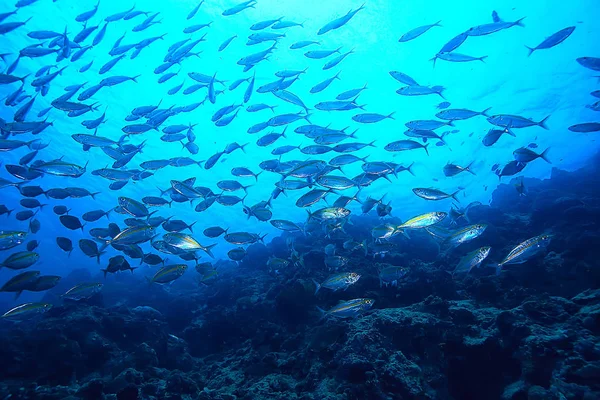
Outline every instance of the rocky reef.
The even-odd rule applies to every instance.
[[[526,195],[520,196],[511,183],[499,186],[490,205],[474,205],[467,215],[471,221],[489,223],[489,229],[477,240],[453,251],[442,251],[434,239],[426,233],[394,238],[399,246],[380,260],[354,253],[349,264],[362,278],[345,292],[320,291],[315,295],[312,280],[323,281],[329,274],[323,263],[322,243],[309,241],[303,266],[276,272],[265,266],[269,255],[288,255],[285,237],[277,238],[268,245],[253,245],[239,266],[222,265],[218,279],[204,287],[192,279],[182,279],[172,286],[146,285],[133,274],[121,274],[117,284],[106,285],[103,291],[88,300],[58,304],[40,318],[16,324],[3,323],[0,329],[0,397],[14,399],[200,399],[204,400],[263,399],[349,400],[356,399],[425,399],[592,400],[600,397],[600,176],[597,159],[586,168],[575,172],[554,170],[549,180],[525,179]],[[547,252],[523,264],[510,267],[497,276],[493,265],[522,240],[549,231],[555,236]],[[320,318],[316,305],[326,309],[343,300],[361,297],[375,299],[374,308],[354,319]],[[493,247],[489,261],[459,280],[451,275],[461,256],[483,244]],[[409,273],[395,285],[380,286],[376,262],[408,267]],[[355,217],[345,232],[363,238],[371,216]]]

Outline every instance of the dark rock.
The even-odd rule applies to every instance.
[[[83,398],[91,400],[100,400],[103,398],[104,388],[104,382],[99,379],[94,379],[84,384],[77,392],[77,396],[78,395]]]
[[[140,398],[139,395],[139,390],[136,386],[132,385],[130,385],[120,390],[117,394],[117,400],[136,400]]]

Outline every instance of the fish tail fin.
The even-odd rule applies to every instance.
[[[488,117],[489,115],[487,114],[492,107],[489,107],[487,108],[480,113],[482,115]]]
[[[511,128],[507,127],[505,128],[505,132],[514,137],[516,137],[515,133],[511,130],[509,129]]]
[[[14,300],[17,300],[20,296],[22,292],[23,291],[19,291],[15,293],[15,297]]]
[[[472,165],[474,162],[473,160],[470,164],[465,167],[465,171],[466,171],[472,174],[473,175],[477,175],[470,169]]]
[[[413,176],[417,176],[414,173],[413,169],[412,169],[414,165],[414,162],[413,162],[407,167],[407,171]]]
[[[493,267],[495,268],[495,272],[496,276],[499,276],[502,271],[502,266],[501,264],[497,264]]]
[[[190,230],[190,232],[194,233],[193,232],[193,226],[198,222],[196,221],[186,227]]]
[[[315,279],[311,279],[315,285],[316,287],[314,294],[315,296],[318,293],[321,287],[321,283],[320,285]]]
[[[396,119],[392,116],[396,113],[394,112],[396,111],[392,112],[388,115],[385,117],[388,118],[395,120]]]
[[[461,191],[459,190],[455,191],[457,192],[452,193],[452,195],[450,197],[459,203],[460,203],[459,198],[458,200],[457,194]]]
[[[476,59],[480,61],[483,63],[485,63],[485,59],[489,57],[486,55],[478,58]]]
[[[433,68],[435,68],[436,61],[438,57],[437,54],[432,58],[428,60],[431,61],[432,61],[433,65]]]
[[[528,46],[524,46],[529,50],[528,57],[532,55],[531,54],[535,51],[535,48],[532,48]]]
[[[549,147],[541,153],[540,156],[543,160],[550,164],[552,164],[552,163],[548,158],[548,152],[550,149],[550,147]]]
[[[313,216],[314,215],[310,212],[311,211],[307,209],[306,211],[308,215],[308,217],[307,221],[310,221]]]
[[[519,19],[512,25],[515,26],[525,27],[525,25],[521,22],[527,17],[524,17]]]
[[[441,27],[444,25],[441,25],[441,20],[438,21],[432,26],[436,26]]]
[[[101,269],[102,273],[103,272],[104,276],[105,280],[107,275],[108,270],[106,269]]]
[[[211,249],[217,245],[217,243],[210,245],[204,248],[204,250],[211,258],[215,258],[211,250]]]
[[[428,147],[430,143],[425,143],[427,144],[423,145],[423,147],[427,155],[429,156]]]
[[[320,313],[320,317],[319,321],[323,320],[326,317],[327,313],[326,311],[321,308],[317,306],[316,309],[317,307],[317,309]]]
[[[549,129],[547,125],[546,126],[546,122],[550,116],[551,115],[548,115],[537,124],[538,125],[544,129],[547,130]]]
[[[446,100],[445,95],[444,97],[443,93],[446,89],[445,87],[441,86],[437,86],[437,88],[436,93],[444,100]]]

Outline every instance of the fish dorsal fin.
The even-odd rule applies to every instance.
[[[197,177],[191,177],[193,178],[189,178],[183,181],[183,183],[189,186],[193,186],[195,184],[196,178]]]

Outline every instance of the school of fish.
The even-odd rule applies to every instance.
[[[357,53],[355,47],[329,47],[326,40],[359,23],[368,3],[340,11],[340,16],[324,22],[318,32],[310,32],[291,16],[259,19],[246,28],[247,36],[214,37],[210,31],[222,20],[235,17],[249,9],[262,9],[260,0],[233,3],[215,19],[203,11],[211,0],[200,1],[177,21],[185,38],[172,41],[173,32],[161,32],[161,12],[142,9],[143,3],[115,12],[97,4],[72,3],[79,12],[65,27],[48,17],[45,30],[31,30],[32,9],[46,0],[18,0],[13,9],[5,3],[0,10],[1,65],[0,82],[5,118],[0,120],[0,153],[18,154],[18,163],[4,162],[0,188],[18,193],[19,203],[0,204],[0,215],[21,222],[22,230],[0,230],[0,267],[17,271],[0,289],[18,296],[24,291],[42,292],[57,285],[61,277],[34,270],[44,255],[35,252],[41,239],[52,240],[67,255],[80,250],[105,275],[135,271],[138,263],[158,268],[145,276],[150,284],[167,284],[183,277],[192,262],[202,285],[218,278],[218,271],[211,262],[199,262],[202,256],[212,257],[217,237],[232,247],[226,251],[232,261],[243,262],[247,246],[266,240],[258,223],[268,223],[288,236],[289,257],[268,260],[270,271],[304,267],[303,254],[294,247],[294,237],[312,236],[326,239],[324,267],[331,275],[321,283],[314,279],[315,296],[322,290],[345,290],[362,277],[352,269],[350,254],[383,257],[396,247],[390,239],[419,230],[431,234],[445,251],[460,251],[460,245],[478,239],[488,226],[468,218],[469,205],[461,209],[458,186],[453,192],[420,185],[405,188],[418,201],[429,203],[431,212],[406,216],[399,225],[385,221],[392,213],[392,201],[365,195],[372,183],[381,179],[391,185],[402,171],[415,176],[413,165],[391,161],[397,152],[421,152],[426,157],[447,144],[446,138],[459,132],[461,121],[477,117],[490,127],[482,142],[486,148],[522,129],[550,129],[552,116],[538,120],[492,111],[494,104],[483,110],[453,108],[443,86],[421,84],[402,71],[373,72],[387,77],[399,96],[437,96],[442,101],[428,119],[411,120],[400,127],[395,118],[402,110],[373,110],[359,99],[369,86],[343,87],[343,61]],[[481,265],[493,254],[498,275],[509,265],[524,263],[548,247],[553,233],[541,232],[535,238],[515,238],[514,248],[505,255],[485,245],[464,255],[452,274],[457,279]],[[155,91],[162,93],[160,102],[149,104],[142,97],[122,122],[111,120],[110,110],[119,102],[119,90],[135,91],[140,74],[117,75],[110,72],[117,65],[126,64],[143,53],[154,61]],[[496,34],[505,30],[527,29],[525,16],[506,22],[494,11],[489,19],[458,34],[431,54],[434,63],[485,63],[486,55],[468,55],[458,49],[471,38]],[[214,154],[207,154],[202,144],[208,139],[196,126],[214,125],[213,134],[226,133],[228,124],[244,116],[248,142],[229,144]],[[548,149],[539,152],[536,145],[514,149],[512,162],[492,168],[499,178],[516,175],[538,159],[551,163]],[[222,76],[202,54],[209,47],[221,54],[233,51],[231,44],[247,40],[237,62],[237,76]],[[222,213],[257,222],[256,232],[244,232],[233,226],[213,226],[202,222],[202,213],[211,207],[222,207]],[[541,43],[519,43],[531,58],[543,51],[553,51],[576,31],[574,25],[549,34]],[[324,317],[354,317],[372,308],[374,300],[360,297],[321,311]],[[343,231],[354,215],[374,212],[380,219],[367,238],[354,238]],[[359,126],[386,121],[405,136],[387,144],[360,133]],[[286,54],[305,67],[279,70],[269,82],[260,82],[261,67],[272,57]],[[221,161],[231,167],[231,178],[217,181],[182,175],[178,168],[190,167],[208,171]],[[46,303],[24,303],[5,312],[1,318],[25,318],[45,312],[53,305]],[[305,221],[291,221],[277,209],[279,195],[294,196],[295,205],[307,211]],[[269,174],[278,177],[269,198],[250,205],[245,196]],[[381,286],[395,285],[411,272],[408,268],[383,264],[378,272]],[[50,157],[45,149],[54,141],[73,141],[82,147],[78,157]],[[83,300],[101,291],[104,282],[82,282],[62,295],[64,299]],[[81,232],[76,243],[60,232],[44,231],[37,213],[52,213],[65,231]],[[401,46],[443,26],[441,20],[404,32],[392,46]],[[159,175],[163,186],[146,188],[139,197],[124,196],[123,188]],[[312,123],[313,116],[329,116],[343,112],[352,116],[348,128]],[[177,157],[150,159],[142,152],[149,143],[179,150]],[[448,161],[442,170],[445,177],[479,174],[470,163],[461,165]],[[258,147],[268,147],[273,157],[254,165],[243,165],[242,153],[252,154]],[[600,122],[585,121],[568,127],[551,127],[579,133],[600,132]],[[588,70],[600,72],[600,59],[584,53],[573,61]],[[198,215],[197,221],[185,221],[174,216],[176,207],[191,207]],[[88,211],[76,216],[63,202],[66,198],[84,202]],[[370,148],[382,148],[390,154],[389,159],[374,160],[367,154]],[[104,35],[114,29],[126,32],[114,43],[108,43]],[[286,37],[288,30],[301,30],[305,40],[290,42]],[[60,85],[66,74],[80,76],[81,84]],[[308,92],[294,90],[297,80],[312,82]],[[175,104],[170,98],[179,93],[190,99],[188,104]],[[328,90],[329,101],[313,102],[313,95]],[[30,44],[13,52],[7,44],[20,40]],[[313,79],[314,70],[330,71],[326,80]],[[88,161],[100,159],[106,167],[89,170]],[[106,210],[94,207],[97,196],[112,206]],[[356,176],[345,175],[354,163],[363,170]],[[199,110],[210,110],[210,121],[198,120]],[[155,51],[157,42],[169,44],[165,54]],[[65,120],[80,127],[75,131],[61,127]],[[514,187],[523,197],[527,193],[522,181]],[[120,133],[108,128],[107,121],[120,124]],[[233,104],[222,100],[226,93],[238,98]],[[587,107],[600,112],[598,99]],[[29,70],[31,59],[42,67]],[[97,96],[110,91],[110,97]]]

